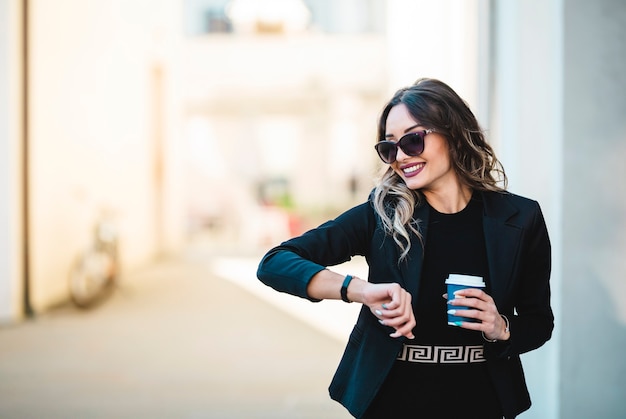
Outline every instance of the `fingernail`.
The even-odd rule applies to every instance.
[[[383,320],[378,320],[380,324],[385,325],[385,321]]]
[[[378,315],[382,315],[382,312],[379,310],[375,310],[375,313]]]
[[[387,305],[384,303],[383,302],[382,307],[383,309],[387,309]]]
[[[453,309],[451,309],[446,312],[451,315],[455,315],[455,314],[457,310]]]
[[[462,321],[457,321],[455,322],[452,323],[456,326],[460,326],[458,327],[462,326]]]
[[[415,336],[414,335],[410,335],[409,337],[408,335],[408,339],[412,339],[411,340],[415,339]]]

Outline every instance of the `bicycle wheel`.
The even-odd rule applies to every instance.
[[[104,251],[96,250],[92,250],[79,259],[71,273],[70,278],[70,294],[73,301],[77,306],[85,308],[90,307],[103,296],[106,290],[112,285],[115,275],[115,261],[112,255]]]

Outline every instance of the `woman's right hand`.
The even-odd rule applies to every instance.
[[[410,339],[415,339],[412,330],[416,325],[416,322],[411,303],[412,299],[411,295],[397,283],[372,283],[364,281],[359,281],[360,290],[348,290],[354,292],[359,296],[354,299],[368,306],[374,316],[376,316],[381,324],[394,328],[395,332],[389,335],[394,338],[404,336]]]

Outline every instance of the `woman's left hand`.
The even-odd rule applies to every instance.
[[[502,341],[510,339],[510,333],[507,329],[507,325],[504,319],[500,314],[492,297],[482,290],[474,288],[469,288],[456,291],[454,299],[448,301],[449,310],[454,310],[453,315],[470,318],[479,320],[479,322],[461,322],[460,327],[472,330],[481,331],[486,339]],[[455,309],[455,306],[461,306],[468,307],[468,309]],[[444,298],[447,298],[447,294],[444,294]]]

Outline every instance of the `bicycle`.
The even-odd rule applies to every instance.
[[[115,227],[111,220],[102,218],[94,225],[93,240],[89,249],[79,256],[71,269],[69,281],[69,288],[71,300],[78,308],[91,308],[110,294],[113,289],[119,274],[118,247],[118,235]]]

